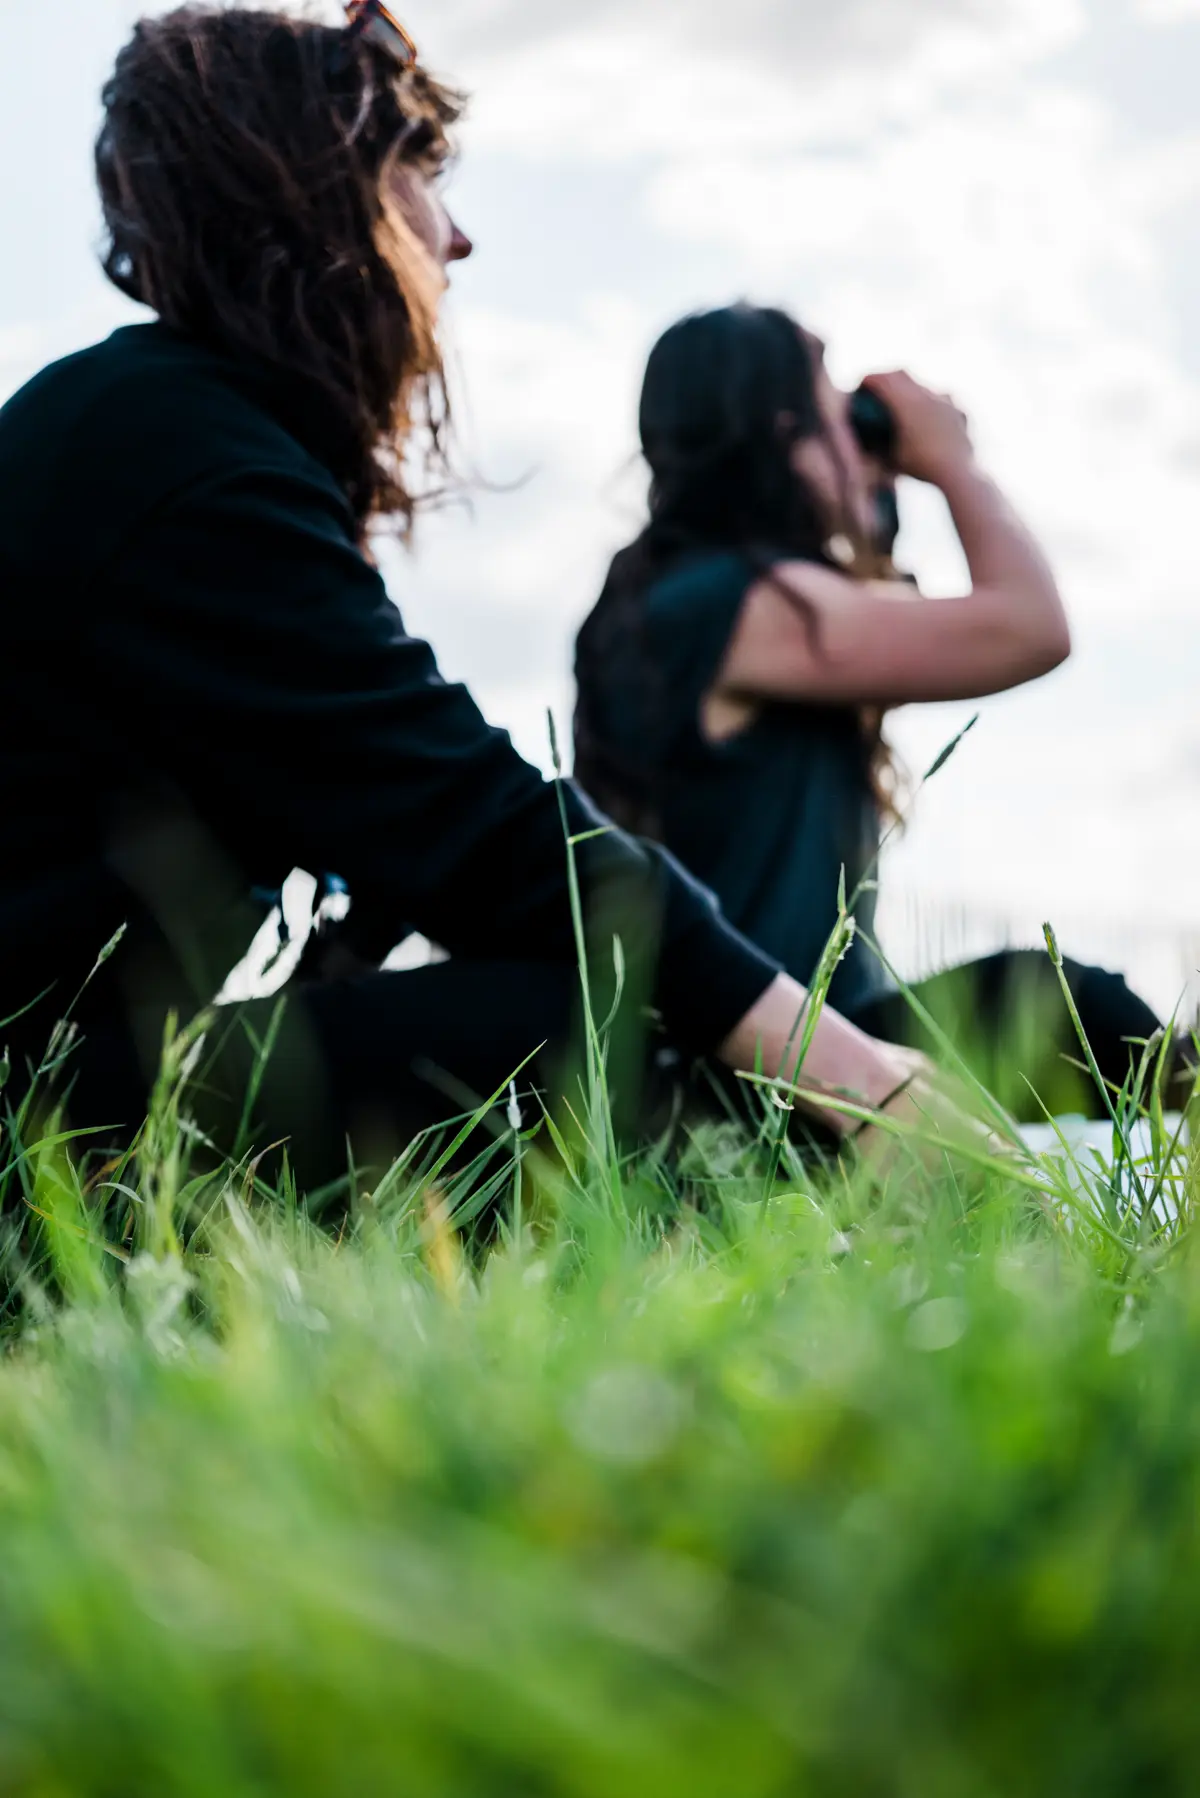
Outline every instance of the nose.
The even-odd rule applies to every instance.
[[[448,263],[464,261],[474,253],[474,242],[464,233],[455,221],[451,218],[451,235],[447,258]]]

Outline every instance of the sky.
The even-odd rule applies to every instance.
[[[415,554],[386,561],[402,614],[534,760],[547,762],[546,709],[569,721],[571,644],[613,552],[637,530],[644,489],[636,459],[635,404],[646,353],[661,329],[685,311],[742,297],[787,306],[828,340],[833,371],[850,384],[873,369],[902,366],[956,395],[972,417],[981,455],[1048,544],[1073,616],[1076,656],[1048,681],[984,704],[914,708],[893,717],[891,737],[917,775],[977,709],[981,724],[917,802],[906,837],[884,863],[884,928],[904,965],[1033,937],[1045,917],[1084,958],[1120,960],[1163,1007],[1200,962],[1200,584],[1194,539],[1200,504],[1200,0],[800,0],[410,0],[403,13],[429,64],[473,94],[450,200],[479,249],[457,274],[448,319],[467,499],[423,520]],[[144,0],[59,0],[52,56],[42,8],[0,0],[0,399],[43,364],[136,315],[102,283],[89,159],[101,81]],[[965,570],[939,497],[908,488],[902,554],[931,594],[960,588]]]

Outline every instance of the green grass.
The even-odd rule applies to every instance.
[[[911,1143],[881,1189],[859,1167],[806,1164],[767,1084],[760,1137],[708,1128],[678,1153],[622,1156],[608,1114],[606,1032],[588,1010],[583,1074],[568,1115],[519,1137],[462,1128],[472,1166],[423,1141],[371,1192],[358,1179],[322,1229],[287,1181],[268,1189],[252,1157],[214,1173],[188,1123],[197,1031],[169,1041],[147,1128],[124,1162],[103,1169],[26,1107],[6,1115],[0,1158],[0,1787],[2,1798],[551,1798],[1086,1798],[1195,1792],[1200,1761],[1200,1265],[1192,1241],[1200,1162],[1153,1100],[1152,1049],[1126,1092],[1111,1095],[1111,1153],[969,1160]],[[848,940],[843,916],[821,984]]]
[[[4,1162],[9,1349],[0,1367],[0,1792],[31,1798],[261,1798],[399,1793],[408,1798],[792,1797],[980,1798],[1194,1792],[1200,1763],[1200,1460],[1200,1273],[1189,1231],[1197,1174],[1158,1116],[1134,1140],[1132,1098],[1121,1099],[1106,1165],[1032,1159],[1010,1171],[909,1163],[879,1193],[850,1169],[813,1175],[771,1129],[759,1145],[712,1131],[676,1165],[616,1159],[585,1082],[573,1137],[502,1144],[485,1170],[447,1182],[426,1147],[328,1233],[242,1167],[214,1177],[193,1170],[181,1049],[170,1056],[150,1127],[129,1163],[84,1183],[66,1145],[37,1143],[10,1118]],[[472,1219],[481,1190],[500,1206],[501,1226],[485,1243]]]

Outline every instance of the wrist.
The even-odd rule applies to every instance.
[[[808,1089],[808,1101],[840,1136],[853,1137],[862,1127],[861,1120],[821,1107],[822,1092],[875,1112],[895,1101],[910,1085],[914,1075],[913,1058],[902,1050],[867,1035],[836,1012],[824,1012],[803,1068],[793,1073],[802,1094]]]
[[[973,486],[987,479],[973,449],[969,447],[960,452],[948,453],[931,461],[923,478],[948,496],[957,489]]]
[[[753,1072],[759,1064],[766,1075],[797,1083],[797,1102],[843,1138],[858,1129],[858,1120],[825,1107],[822,1095],[847,1100],[872,1110],[886,1103],[912,1074],[912,1058],[903,1051],[868,1036],[831,1008],[823,1009],[802,1068],[796,1066],[805,1028],[805,1009],[810,1001],[802,986],[781,975],[727,1043],[722,1055],[728,1064],[744,1072]]]

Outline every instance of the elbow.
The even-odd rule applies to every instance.
[[[1073,649],[1071,630],[1065,610],[1055,594],[1053,604],[1048,606],[1043,599],[1036,612],[1028,616],[1021,634],[1023,641],[1021,653],[1029,670],[1028,678],[1037,679],[1046,676],[1064,664],[1071,656]]]
[[[1069,621],[1061,605],[1057,610],[1057,615],[1050,623],[1045,639],[1043,661],[1043,672],[1048,674],[1066,663],[1073,653],[1073,640]]]

